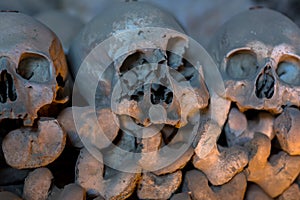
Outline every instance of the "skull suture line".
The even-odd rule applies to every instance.
[[[256,9],[243,12],[227,22],[216,35],[210,46],[211,55],[218,65],[225,83],[227,98],[235,102],[241,111],[245,111],[250,109],[265,110],[276,114],[282,112],[283,107],[292,105],[296,106],[300,106],[300,44],[300,29],[291,20],[279,13],[268,9]]]
[[[23,119],[25,125],[32,125],[34,121],[38,116],[37,112],[44,106],[53,103],[64,103],[68,98],[68,87],[69,81],[67,83],[68,71],[65,59],[61,45],[54,33],[50,31],[47,27],[30,17],[16,12],[0,12],[1,19],[0,24],[1,25],[0,36],[0,120],[7,118],[14,119]]]

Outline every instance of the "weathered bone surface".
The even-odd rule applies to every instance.
[[[138,162],[142,169],[147,170],[145,171],[150,171],[156,175],[162,175],[172,173],[176,171],[185,167],[190,160],[194,154],[194,150],[189,144],[181,155],[173,155],[178,156],[176,160],[166,165],[165,163],[171,158],[168,158],[169,154],[165,154],[165,149],[167,144],[169,150],[175,149],[179,147],[183,144],[188,144],[188,141],[193,131],[191,126],[186,126],[186,127],[177,132],[175,137],[170,141],[168,141],[166,133],[166,128],[162,129],[162,133],[158,133],[153,136],[143,138],[141,142],[141,157]],[[169,126],[169,131],[174,131],[174,127]]]
[[[62,152],[65,146],[66,140],[66,135],[60,126],[57,120],[49,118],[41,118],[38,122],[38,127],[36,128],[24,127],[10,132],[4,139],[2,145],[3,150],[6,162],[11,166],[15,168],[21,169],[28,168],[35,168],[45,166],[54,161]]]
[[[72,145],[73,146],[77,148],[83,148],[83,144],[77,131],[73,116],[73,110],[77,109],[73,107],[69,107],[67,108],[66,108],[61,112],[57,118],[57,119],[61,126],[63,128],[67,135],[69,140]]]
[[[83,26],[83,22],[78,18],[62,11],[54,10],[50,10],[52,11],[46,11],[35,15],[35,18],[49,27],[57,36],[60,40],[62,44],[65,53],[67,53],[72,41]]]
[[[50,189],[53,177],[51,171],[46,168],[38,168],[29,174],[25,181],[24,188],[23,197],[24,199],[35,200],[46,200],[48,196],[48,193]]]
[[[245,196],[245,200],[272,200],[272,198],[267,195],[258,185],[251,183],[249,185],[248,183],[247,190]]]
[[[121,103],[116,103],[113,109],[117,114],[130,116],[136,119],[141,124],[147,126],[150,124],[167,124],[179,127],[185,126],[187,123],[187,118],[189,114],[207,106],[209,96],[203,81],[200,86],[193,88],[188,81],[186,81],[184,76],[178,74],[180,73],[173,69],[169,69],[166,58],[159,61],[154,61],[158,63],[163,62],[167,63],[159,65],[159,66],[147,63],[136,67],[128,73],[122,76],[120,83],[116,86],[123,89],[117,93],[118,96],[113,96],[112,102],[119,102]],[[132,85],[137,86],[142,85],[141,92],[144,94],[139,97],[143,100],[126,99],[126,96],[132,92]],[[146,77],[138,76],[133,82],[135,83],[126,84],[127,80],[132,80],[131,73],[141,74],[146,73]],[[156,80],[161,84],[148,84]],[[161,97],[160,90],[164,90],[163,95],[166,97]],[[204,94],[200,94],[202,90]],[[185,81],[180,81],[181,78]],[[145,72],[145,69],[149,69]]]
[[[48,198],[47,200],[85,200],[86,198],[86,194],[84,189],[78,185],[73,183],[67,185],[62,189],[57,189],[59,188],[52,189],[51,193]]]
[[[242,171],[247,164],[248,160],[247,152],[240,147],[235,146],[228,148],[223,148],[215,143],[213,146],[211,151],[203,157],[199,157],[196,150],[196,154],[193,158],[193,163],[196,168],[204,172],[210,181],[214,185],[221,185],[229,181],[236,174]],[[209,123],[208,128],[214,130],[210,132],[221,133],[220,127],[214,123]]]
[[[300,192],[299,185],[295,183],[294,183],[277,198],[279,200],[295,200],[300,199]]]
[[[209,181],[214,185],[222,185],[226,183],[232,179],[237,173],[241,172],[248,163],[248,159],[247,152],[238,146],[235,146],[230,148],[225,148],[219,147],[220,151],[217,147],[214,147],[212,151],[206,157],[201,159],[195,155],[193,158],[193,163],[195,167],[205,173]]]
[[[252,133],[253,135],[255,132],[259,132],[262,133],[272,140],[275,136],[274,130],[273,129],[275,117],[271,114],[267,112],[263,111],[261,111],[256,115],[251,117],[254,119],[248,119],[248,131]],[[253,138],[253,137],[254,136],[250,137]]]
[[[68,76],[68,71],[63,50],[59,41],[55,34],[44,25],[33,18],[20,13],[10,12],[0,12],[1,19],[0,23],[1,27],[0,36],[0,72],[1,76],[0,107],[1,113],[0,120],[5,118],[16,119],[24,119],[24,125],[31,126],[37,117],[37,112],[44,106],[53,103],[63,103],[68,100],[70,91],[70,80]]]
[[[249,109],[266,110],[275,113],[282,113],[282,106],[289,105],[299,106],[300,80],[299,56],[300,52],[299,44],[300,30],[290,19],[277,12],[266,9],[254,9],[242,13],[234,17],[223,26],[212,41],[209,49],[212,56],[216,62],[219,68],[225,83],[227,98],[235,102],[242,112]]]
[[[161,176],[157,176],[151,173],[152,172],[147,172],[143,173],[141,179],[138,184],[137,187],[137,194],[140,199],[169,199],[174,192],[178,189],[181,183],[182,177],[182,173],[180,170],[171,174]]]
[[[93,64],[84,65],[86,73],[81,76],[82,78],[87,77],[85,82],[78,85],[79,90],[86,99],[88,101],[95,98],[94,91],[87,89],[99,79],[98,75],[95,71],[95,66],[99,65],[101,69],[104,73],[101,78],[96,96],[96,105],[101,106],[112,103],[113,110],[116,114],[131,116],[139,123],[145,126],[152,124],[167,124],[179,127],[186,125],[189,113],[207,106],[209,97],[203,78],[198,69],[183,60],[185,49],[188,45],[188,40],[180,27],[173,18],[160,10],[145,3],[131,2],[117,4],[111,7],[109,13],[103,13],[92,20],[81,32],[77,38],[77,42],[70,48],[70,60],[72,70],[75,76],[78,72],[84,58],[100,43],[110,38],[115,45],[110,45],[105,49],[101,49],[107,53],[102,53],[103,59],[97,63]],[[148,27],[157,27],[166,28],[159,31]],[[125,34],[122,40],[118,39],[119,34]],[[111,16],[111,13],[118,13],[118,16]],[[103,66],[106,62],[111,65]],[[180,32],[171,31],[169,29],[175,30]]]
[[[91,107],[77,107],[73,106],[62,111],[58,117],[58,121],[66,132],[70,141],[74,147],[82,148],[84,144],[87,145],[91,145],[99,149],[107,148],[117,136],[119,129],[119,120],[110,109],[106,108],[95,110]],[[76,121],[74,121],[74,116],[76,117]]]
[[[120,172],[112,170],[107,167],[104,170],[103,160],[96,160],[101,157],[99,152],[97,159],[90,154],[87,150],[83,148],[80,153],[77,163],[76,168],[76,183],[83,187],[87,192],[87,194],[92,195],[100,195],[107,199],[125,199],[131,195],[134,191],[137,181],[139,180],[140,174],[136,173],[136,174]]]
[[[246,118],[245,114],[241,112],[236,108],[232,108],[229,113],[227,123],[226,123],[224,128],[226,136],[227,144],[230,146],[234,145],[238,143],[239,143],[239,139],[241,140],[240,138],[242,134],[243,135],[246,130],[248,126],[247,118]]]
[[[142,148],[141,153],[141,159],[139,160],[139,164],[144,170],[149,171],[153,171],[159,159],[160,159],[158,151],[162,144],[162,137],[160,132],[151,137],[147,137],[142,139],[141,144]]]
[[[286,153],[282,151],[276,154],[270,156],[271,147],[271,143],[270,139],[266,136],[262,134],[256,133],[253,139],[248,143],[244,146],[249,150],[249,163],[247,169],[245,170],[247,178],[247,180],[255,183],[261,187],[269,196],[273,198],[276,197],[285,191],[293,182],[297,177],[300,172],[300,156],[290,156]]]
[[[249,120],[245,114],[241,112],[236,108],[232,108],[230,111],[227,122],[224,129],[226,136],[227,143],[229,146],[238,145],[242,145],[248,142],[252,139],[253,139],[255,132],[259,132],[266,135],[267,136],[272,140],[274,138],[275,134],[273,130],[274,118],[274,116],[269,113],[265,112],[257,112],[259,113],[254,112]]]
[[[137,164],[140,158],[140,148],[137,144],[139,140],[132,135],[132,134],[124,132],[120,132],[120,134],[118,138],[120,140],[115,141],[114,144],[105,149],[102,150],[104,163],[110,168],[114,169],[112,170],[117,170],[121,172],[127,172],[124,174],[131,173],[135,173],[135,171],[138,175],[141,171],[141,167]],[[97,154],[98,153],[93,150],[91,151],[97,155]]]
[[[183,191],[189,192],[192,198],[192,199],[203,200],[209,199],[212,200],[216,200],[229,199],[236,200],[243,199],[246,189],[247,185],[247,181],[245,175],[242,173],[237,174],[233,179],[223,185],[219,186],[209,186],[209,182],[205,175],[200,171],[196,170],[192,170],[187,172],[184,178],[183,189]]]
[[[133,3],[120,3],[112,6],[105,12],[95,18],[89,23],[86,26],[79,34],[77,38],[77,42],[72,45],[70,53],[70,57],[72,72],[75,75],[78,71],[81,64],[86,57],[96,45],[121,31],[132,30],[140,28],[153,27],[161,27],[170,28],[178,31],[183,32],[178,23],[173,18],[157,8],[144,3],[131,2]],[[166,47],[171,36],[166,35],[166,39],[162,40],[157,38],[148,38],[157,44],[155,46],[162,50],[166,50]],[[138,42],[142,40],[136,36],[131,36],[126,43],[129,46],[131,41]],[[185,40],[185,38],[178,37],[177,39]],[[118,16],[111,14],[113,13],[119,13]],[[124,61],[128,55],[121,59]],[[118,63],[119,67],[122,62]],[[134,39],[139,39],[136,41],[132,40]],[[118,49],[111,49],[115,51]]]
[[[161,169],[152,172],[155,173],[153,174],[160,175],[172,173],[176,171],[185,167],[186,165],[191,159],[194,154],[194,151],[192,147],[190,147],[175,161],[169,165]]]
[[[274,130],[275,132],[282,149],[288,153],[290,155],[300,155],[300,112],[298,109],[294,108],[286,108],[283,113],[276,118],[274,126]]]
[[[209,106],[207,111],[203,111],[201,114],[201,124],[198,131],[198,137],[200,137],[195,140],[195,152],[197,156],[197,157],[202,158],[206,157],[210,152],[214,150],[214,146],[215,147],[227,118],[230,110],[231,102],[228,100],[217,94],[213,94],[211,97],[210,102],[210,106]]]
[[[22,200],[22,199],[18,197],[18,196],[13,193],[5,191],[1,191],[3,192],[0,192],[0,199],[11,200]]]

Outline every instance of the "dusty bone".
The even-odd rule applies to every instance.
[[[174,19],[159,9],[143,3],[124,3],[122,4],[118,4],[110,8],[119,14],[116,18],[110,18],[111,11],[106,15],[100,15],[87,25],[77,38],[78,42],[71,47],[70,54],[71,66],[75,75],[78,71],[82,61],[91,50],[98,44],[107,39],[111,39],[114,45],[108,45],[108,49],[103,49],[106,62],[113,62],[113,66],[109,66],[107,70],[111,70],[111,79],[117,80],[122,82],[119,87],[115,87],[110,79],[104,76],[102,80],[103,85],[107,85],[105,93],[112,96],[114,105],[112,110],[119,115],[125,114],[134,118],[140,123],[147,127],[151,123],[164,123],[179,126],[185,126],[188,112],[207,106],[209,97],[205,84],[197,68],[190,78],[195,81],[189,81],[182,75],[181,81],[175,79],[175,72],[181,73],[173,69],[170,73],[171,67],[166,66],[167,61],[175,68],[182,64],[182,58],[185,53],[185,48],[188,47],[188,38],[179,32],[183,32]],[[151,95],[149,89],[145,90],[143,95],[146,100],[142,102],[138,102],[128,97],[128,94],[140,89],[134,87],[147,82],[153,84],[156,82],[163,83],[166,78],[169,85],[174,91],[173,100],[171,103],[159,102],[160,106],[151,104],[150,101]],[[78,85],[80,91],[87,100],[93,99],[91,86],[95,81],[95,69],[91,69],[92,66],[87,64],[82,67],[86,67],[87,73],[81,76],[87,81]],[[156,77],[156,73],[149,73],[157,69],[149,64],[153,63],[159,67],[165,66],[163,70],[158,69],[157,72],[164,72]],[[148,27],[156,27],[169,28],[161,31],[155,31]],[[168,60],[166,51],[172,51],[173,53]],[[115,88],[119,88],[117,95],[111,94]],[[136,69],[141,68],[141,64],[143,69],[137,73],[131,73]],[[98,61],[99,65],[104,68],[105,63]],[[134,60],[127,65],[127,60]],[[178,31],[170,31],[170,27]],[[151,56],[145,56],[150,52]],[[96,80],[100,79],[97,75]],[[183,65],[182,68],[188,68]],[[150,112],[154,110],[158,112]],[[189,75],[189,72],[184,73]],[[181,104],[181,110],[179,104]]]
[[[53,176],[51,172],[51,171],[46,168],[38,168],[29,174],[25,181],[24,188],[23,197],[24,199],[37,200],[46,200],[48,196],[49,189],[50,189]]]
[[[194,154],[194,151],[192,147],[191,147],[186,150],[185,151],[179,158],[169,165],[163,168],[152,172],[153,174],[158,175],[162,175],[172,173],[176,171],[185,167],[186,165],[191,159]]]
[[[22,128],[12,131],[4,138],[2,146],[6,162],[11,166],[15,168],[21,169],[28,168],[35,168],[47,165],[55,160],[62,152],[65,146],[66,139],[66,135],[60,126],[57,120],[49,118],[41,118],[38,122],[38,127],[37,129],[26,127],[27,128]]]
[[[64,53],[59,40],[52,31],[44,25],[33,18],[23,14],[15,12],[0,12],[2,20],[0,25],[7,28],[0,30],[0,40],[1,52],[0,56],[1,64],[1,75],[3,78],[3,83],[7,89],[1,93],[0,101],[1,101],[0,107],[1,113],[0,120],[5,118],[16,119],[22,119],[25,126],[32,126],[34,122],[38,117],[38,112],[45,107],[53,103],[66,103],[70,96],[70,89],[71,79],[70,79]],[[14,24],[14,26],[7,26],[7,24]]]
[[[209,49],[212,56],[219,68],[226,87],[226,97],[237,104],[237,105],[242,112],[250,109],[263,110],[278,114],[283,111],[283,106],[290,105],[299,106],[299,94],[300,90],[299,85],[299,55],[300,51],[299,46],[300,29],[296,24],[281,13],[267,9],[255,9],[243,12],[233,17],[219,30],[211,41]]]
[[[195,145],[195,151],[196,155],[200,158],[203,158],[207,156],[214,148],[221,133],[229,112],[231,103],[230,101],[225,99],[217,94],[212,94],[211,97],[211,102],[207,112],[201,113],[201,123],[198,135],[201,137],[194,141],[195,142],[194,147]]]
[[[244,132],[247,128],[248,124],[247,119],[244,113],[240,112],[237,108],[232,108],[230,111],[228,116],[228,120],[225,126],[225,130],[226,138],[228,145],[231,146],[236,144],[240,141],[236,141]]]
[[[254,134],[255,132],[259,132],[262,133],[272,140],[275,136],[275,134],[273,128],[275,117],[271,114],[267,112],[259,112],[257,118],[258,119],[249,120],[248,118],[248,131]]]
[[[245,148],[248,149],[249,155],[249,163],[247,168],[245,171],[247,178],[247,180],[255,183],[261,187],[269,196],[273,198],[276,197],[285,191],[293,182],[297,177],[300,172],[300,166],[299,164],[300,160],[300,156],[290,156],[286,153],[282,151],[277,154],[273,155],[269,158],[271,149],[271,143],[270,139],[266,136],[262,134],[256,133],[251,141],[245,145]]]
[[[5,191],[1,191],[3,192],[0,192],[0,199],[7,200],[23,200],[20,198],[16,195],[10,192]]]
[[[77,148],[83,148],[83,145],[79,135],[76,129],[76,127],[74,123],[73,112],[71,111],[75,108],[73,107],[70,107],[66,108],[61,112],[57,118],[58,121],[67,134],[68,138],[72,145],[73,146]]]
[[[275,134],[273,130],[274,118],[275,117],[271,114],[266,112],[258,112],[256,116],[251,116],[254,118],[248,119],[245,114],[241,112],[236,108],[232,108],[229,113],[227,122],[225,125],[225,129],[226,139],[229,146],[238,145],[242,145],[254,138],[254,133],[257,132],[263,133],[271,139],[275,136]]]
[[[90,154],[84,147],[81,151],[77,161],[76,168],[76,183],[85,189],[89,195],[100,195],[107,199],[113,199],[126,198],[130,196],[134,191],[136,184],[139,179],[140,175],[139,173],[133,173],[117,172],[113,176],[105,178],[104,175],[104,169],[103,160],[96,160],[100,158],[100,152],[97,159]]]
[[[158,151],[162,144],[162,137],[160,132],[159,132],[153,136],[147,137],[142,139],[141,144],[142,148],[141,153],[141,159],[139,160],[139,164],[143,170],[152,172],[155,167],[158,159],[159,161],[159,158],[160,160]]]
[[[248,184],[247,189],[245,196],[245,200],[272,200],[272,198],[267,195],[258,185],[254,184],[250,184],[252,183]]]
[[[197,126],[190,123],[186,126],[179,129],[178,130],[175,135],[172,139],[166,139],[168,144],[165,144],[161,137],[161,132],[165,129],[159,130],[162,128],[161,125],[157,126],[144,127],[142,128],[133,122],[132,119],[127,116],[120,116],[120,121],[121,129],[129,133],[133,133],[137,138],[144,137],[141,139],[140,145],[142,149],[141,155],[141,159],[138,160],[139,165],[145,170],[150,171],[157,175],[161,175],[171,173],[183,168],[186,164],[191,158],[194,153],[192,146],[192,142],[193,138],[197,132]],[[172,129],[176,129],[173,126]]]
[[[190,137],[192,137],[193,127],[189,125],[181,129],[177,132],[175,137],[166,145],[163,141],[159,141],[160,145],[156,152],[144,155],[142,150],[142,158],[139,162],[144,170],[147,170],[158,176],[166,174],[173,173],[178,170],[183,168],[191,158],[193,156],[194,152],[193,148],[189,144]],[[173,149],[184,147],[184,145],[189,145],[182,149],[183,152],[178,152],[173,155],[164,152],[168,151],[172,153]],[[178,157],[166,165],[169,159],[170,160],[169,156]],[[143,159],[146,155],[151,161],[146,163]],[[146,164],[147,168],[144,168]],[[151,168],[148,167],[151,166]]]
[[[139,174],[141,170],[141,168],[138,163],[140,158],[140,148],[137,144],[138,142],[138,138],[135,138],[131,133],[121,132],[120,133],[119,140],[114,143],[114,145],[112,145],[107,148],[102,150],[103,158],[105,164],[111,168],[118,171],[123,172],[135,173]],[[110,170],[105,170],[108,171]]]
[[[78,185],[73,183],[66,185],[63,189],[59,189],[57,188],[54,190],[52,189],[51,193],[48,198],[47,200],[85,200],[86,198],[86,194],[84,189]]]
[[[187,118],[189,114],[207,106],[209,96],[203,83],[203,82],[200,83],[203,90],[201,95],[197,95],[197,89],[193,88],[188,81],[187,82],[181,74],[178,78],[173,76],[177,74],[178,77],[179,72],[172,70],[165,64],[158,65],[152,64],[151,65],[147,63],[142,66],[138,66],[131,70],[138,74],[143,74],[146,68],[148,72],[147,76],[136,81],[138,82],[134,85],[143,85],[148,82],[144,87],[143,91],[144,95],[141,101],[133,100],[128,100],[126,97],[132,92],[132,88],[128,83],[129,78],[127,73],[123,75],[119,83],[114,87],[120,88],[120,91],[115,91],[112,101],[114,102],[113,111],[119,115],[127,115],[132,117],[145,126],[152,124],[167,124],[179,127],[185,126],[187,123]],[[171,89],[173,95],[171,103],[166,103],[165,100],[159,104],[155,103],[150,99],[153,94],[155,99],[156,97],[151,91],[154,87],[148,83],[152,83],[152,82]],[[180,76],[185,80],[179,80]]]
[[[214,185],[221,185],[227,182],[236,174],[243,170],[243,168],[247,165],[248,161],[248,156],[246,151],[241,148],[237,146],[232,147],[228,148],[217,147],[217,144],[215,143],[212,148],[210,152],[203,157],[199,157],[196,150],[196,153],[193,158],[193,163],[196,168],[204,172],[210,181]],[[208,122],[205,126],[209,126],[204,129],[211,129],[210,132],[220,133],[221,131],[219,126],[215,123]],[[200,146],[198,144],[197,148]]]
[[[163,148],[167,146],[167,151],[172,151],[178,149],[182,149],[182,152],[178,152],[174,155],[169,155],[170,156],[176,156],[176,158],[173,162],[166,166],[153,172],[153,173],[157,175],[161,175],[175,172],[176,171],[185,167],[186,165],[191,159],[194,154],[194,150],[192,146],[192,141],[191,141],[197,132],[196,131],[197,125],[192,125],[192,123],[190,123],[184,127],[180,128],[176,134],[176,136],[166,145],[161,148]],[[164,151],[159,151],[160,156],[160,160],[157,162],[162,164],[162,163],[169,160],[168,155],[169,154],[164,154]]]
[[[91,107],[77,107],[73,106],[62,111],[58,118],[59,122],[66,132],[72,144],[76,147],[81,148],[85,145],[91,145],[99,149],[102,149],[108,147],[116,137],[118,135],[119,127],[119,123],[118,119],[114,115],[114,114],[110,109],[106,108],[95,110]]]
[[[228,199],[237,200],[242,199],[245,193],[247,185],[247,181],[245,175],[242,173],[240,173],[235,176],[228,182],[223,185],[219,186],[209,186],[209,182],[206,176],[200,171],[196,170],[192,170],[187,172],[184,178],[183,189],[184,192],[188,192],[191,195],[192,199],[203,200],[209,199],[211,200],[215,200]]]
[[[180,170],[171,174],[161,176],[157,176],[149,172],[147,172],[143,173],[141,179],[138,184],[137,194],[140,199],[169,199],[174,192],[178,189],[181,183],[182,177],[182,173]]]
[[[125,59],[133,53],[137,51],[142,51],[146,48],[167,50],[168,40],[172,38],[179,38],[183,40],[187,39],[180,34],[168,33],[171,31],[153,32],[152,30],[150,34],[146,31],[139,32],[141,28],[154,27],[167,27],[180,32],[183,32],[177,22],[169,15],[155,7],[141,2],[127,3],[122,2],[112,6],[103,13],[87,24],[77,37],[77,42],[72,45],[69,54],[73,75],[76,76],[83,61],[98,43],[99,44],[107,39],[111,39],[110,44],[114,44],[104,49],[101,60],[95,60],[100,64],[114,68],[117,68],[111,73],[116,73]],[[93,99],[94,93],[91,85],[99,80],[98,73],[95,74],[94,66],[85,65],[87,74],[83,74],[83,79],[87,81],[78,85],[80,93],[88,100]],[[110,87],[108,94],[110,94],[113,87],[110,80],[105,79],[103,82],[107,83]],[[124,37],[120,38],[120,34],[124,34],[127,30],[131,32]],[[185,48],[181,45],[177,53],[180,55],[180,51]],[[120,13],[115,17],[111,17],[111,13]],[[113,61],[115,66],[109,66]],[[120,61],[120,57],[124,57],[124,59]]]
[[[229,148],[220,148],[220,151],[216,146],[207,156],[207,157],[200,159],[196,154],[193,158],[193,163],[195,167],[205,173],[209,181],[214,185],[222,185],[226,183],[232,179],[237,173],[241,172],[248,163],[248,157],[246,152],[241,147],[236,146]]]
[[[300,155],[300,131],[299,133],[300,127],[300,112],[298,109],[294,108],[286,108],[283,113],[276,118],[274,126],[274,130],[277,138],[280,144],[281,148],[285,151],[290,155]]]
[[[299,185],[295,183],[294,183],[277,198],[279,200],[296,200],[300,199],[300,192]]]

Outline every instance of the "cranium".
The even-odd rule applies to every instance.
[[[12,12],[0,12],[1,19],[0,24],[2,27],[0,31],[0,108],[1,112],[0,116],[0,120],[7,118],[14,119],[24,119],[24,125],[32,125],[34,120],[38,116],[37,112],[44,106],[54,102],[57,103],[65,102],[67,100],[68,84],[67,80],[68,74],[67,66],[61,45],[56,36],[48,28],[32,18],[23,14]]]
[[[217,63],[225,83],[227,98],[235,102],[241,111],[252,109],[269,111],[273,113],[278,113],[282,112],[282,107],[290,105],[299,106],[300,84],[300,29],[291,20],[279,13],[268,9],[254,9],[242,13],[234,17],[225,24],[216,35],[210,46],[210,53]]]
[[[98,62],[84,66],[86,74],[82,76],[86,81],[77,85],[80,91],[87,101],[93,100],[91,85],[98,81],[99,77],[94,68],[108,60],[109,66],[101,66],[104,72],[101,78],[96,96],[96,103],[99,107],[110,106],[116,114],[129,116],[133,118],[140,124],[147,126],[151,124],[167,124],[179,127],[185,126],[188,113],[194,109],[200,109],[206,107],[208,103],[209,95],[200,72],[183,59],[185,53],[185,49],[188,45],[188,39],[185,35],[180,33],[182,30],[173,18],[160,10],[144,3],[133,2],[123,3],[115,5],[109,9],[108,13],[104,13],[92,20],[83,30],[70,50],[70,61],[72,70],[76,76],[82,62],[86,57],[101,42],[106,43],[106,40],[110,40],[105,50],[94,55],[102,58]],[[113,15],[112,13],[118,13],[118,16]]]
[[[120,131],[136,136],[140,140],[145,140],[158,134],[167,126],[174,128],[171,138],[172,142],[165,142],[157,151],[160,162],[156,162],[148,171],[154,171],[159,174],[163,171],[173,172],[184,166],[192,155],[186,156],[180,156],[190,148],[192,141],[197,133],[197,126],[200,120],[194,120],[199,110],[208,107],[209,94],[204,81],[200,64],[211,66],[210,60],[204,64],[199,58],[199,52],[193,51],[188,47],[192,43],[172,17],[164,12],[145,3],[135,2],[124,2],[114,5],[88,23],[75,40],[69,51],[69,58],[74,78],[76,75],[75,87],[89,104],[97,109],[110,108],[120,121]],[[79,103],[73,92],[73,105]],[[180,165],[173,166],[169,165],[180,159]],[[111,14],[118,12],[118,16]],[[106,163],[109,167],[112,163]],[[82,137],[83,133],[78,133]],[[142,158],[147,159],[147,155]],[[138,165],[142,167],[137,160]]]

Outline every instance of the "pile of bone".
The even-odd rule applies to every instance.
[[[112,6],[85,25],[69,48],[69,43],[65,43],[63,48],[55,34],[43,24],[28,16],[17,12],[0,12],[0,20],[0,86],[0,128],[2,147],[0,158],[0,199],[11,200],[21,199],[28,200],[143,199],[200,200],[243,199],[278,199],[283,200],[300,199],[300,29],[289,19],[277,12],[265,9],[257,9],[246,11],[228,21],[216,34],[210,44],[208,51],[212,58],[203,49],[196,51],[191,40],[171,16],[157,8],[144,3],[124,2]],[[223,92],[216,92],[212,86],[218,80],[212,75],[215,71],[220,75]],[[92,51],[100,44],[104,44],[99,51]],[[100,67],[101,77],[97,67],[106,63],[110,65]],[[68,68],[64,52],[69,60]],[[179,154],[167,153],[178,150]]]

